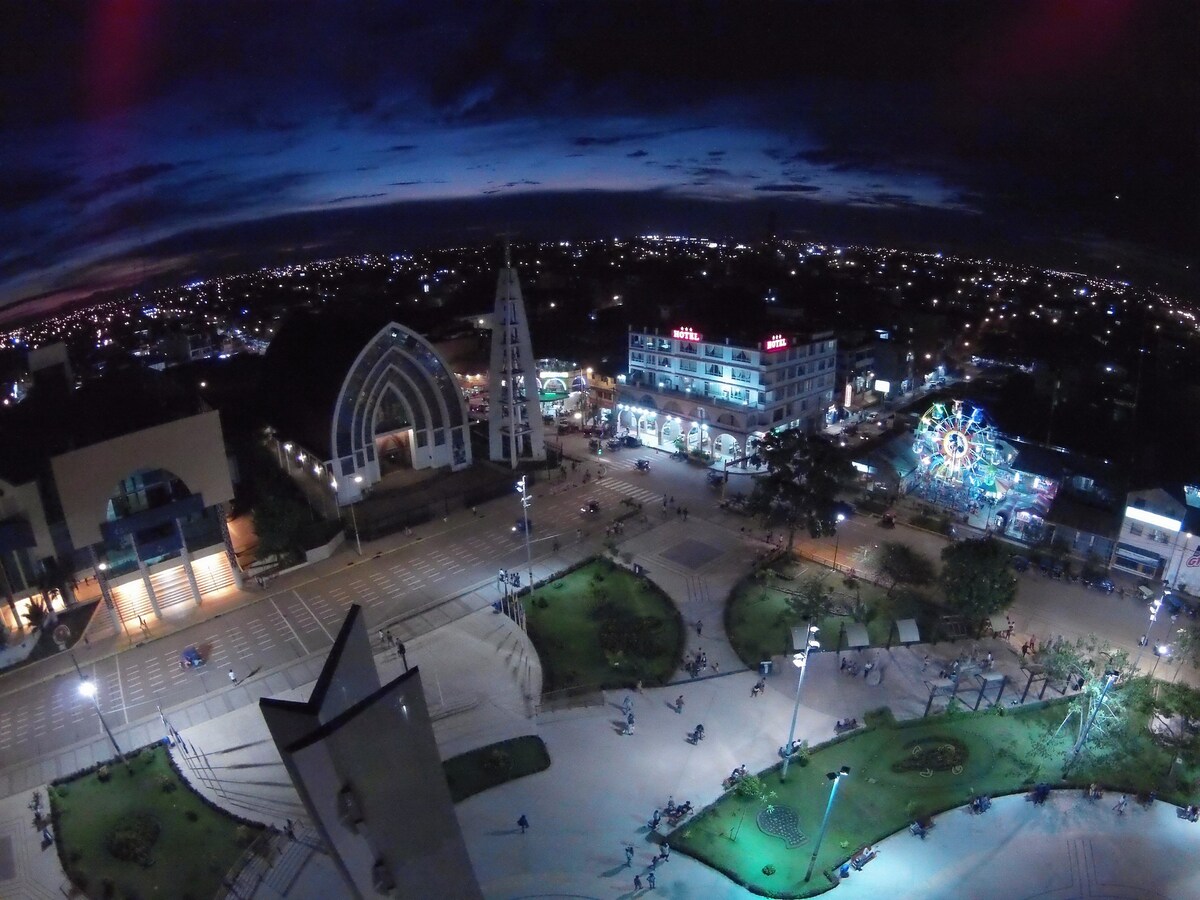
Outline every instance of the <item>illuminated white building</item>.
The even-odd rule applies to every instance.
[[[1113,567],[1154,580],[1163,580],[1174,589],[1200,596],[1200,486],[1184,486],[1181,499],[1172,492],[1158,488],[1136,490],[1129,493],[1120,534],[1114,553]]]
[[[628,373],[618,379],[616,402],[617,427],[638,435],[647,446],[678,447],[719,459],[739,459],[752,452],[752,442],[769,431],[797,428],[813,433],[824,426],[833,409],[837,346],[832,331],[806,335],[769,333],[752,342],[735,343],[730,337],[707,335],[690,326],[679,326],[662,335],[655,331],[630,331],[628,339]]]

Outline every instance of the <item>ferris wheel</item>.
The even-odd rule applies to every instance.
[[[913,448],[920,462],[921,468],[932,478],[957,485],[994,488],[999,455],[994,428],[988,423],[983,409],[960,400],[954,400],[948,409],[946,404],[936,403],[922,416],[918,425]]]

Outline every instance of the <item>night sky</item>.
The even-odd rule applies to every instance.
[[[1059,265],[1120,277],[1132,272],[1188,290],[1194,282],[1200,179],[1196,173],[1200,3],[1086,0],[1077,2],[713,3],[270,3],[131,0],[48,5],[30,1],[3,5],[0,20],[0,309],[40,311],[88,291],[245,268],[265,262],[487,239],[503,228],[528,238],[667,232],[762,238],[772,221],[781,236],[917,246]]]

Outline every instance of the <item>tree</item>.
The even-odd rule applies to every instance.
[[[825,615],[830,605],[829,589],[820,581],[814,578],[803,580],[796,591],[786,591],[787,601],[793,621],[816,621]]]
[[[813,537],[833,534],[835,530],[834,504],[836,495],[842,481],[852,476],[852,469],[844,457],[827,442],[796,429],[769,433],[760,440],[754,451],[755,458],[767,467],[767,474],[757,479],[749,504],[750,509],[761,516],[766,522],[780,524],[788,530],[788,551],[793,548],[796,529],[804,526]]]
[[[268,494],[261,496],[253,511],[253,522],[258,541],[257,557],[261,559],[273,556],[280,557],[304,553],[303,541],[306,511],[302,505],[288,497]]]
[[[944,548],[941,555],[943,563],[940,582],[947,601],[969,619],[979,621],[1010,606],[1016,596],[1017,582],[1009,564],[1009,551],[992,537],[983,539],[959,541]]]
[[[895,542],[885,542],[881,547],[881,558],[879,564],[879,572],[891,580],[887,595],[891,596],[895,587],[900,584],[916,587],[925,586],[934,580],[934,567],[932,561],[906,544]]]

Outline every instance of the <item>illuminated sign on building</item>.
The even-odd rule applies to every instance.
[[[1126,507],[1125,516],[1130,519],[1154,526],[1172,532],[1180,532],[1182,525],[1181,521],[1133,507]]]
[[[781,334],[772,335],[763,345],[766,352],[773,352],[789,348],[789,340]]]
[[[679,340],[694,342],[702,342],[703,336],[692,328],[686,326],[679,328],[673,329],[672,333],[672,337]]]
[[[890,382],[885,380],[876,380],[874,387],[875,392],[885,395],[890,392]]]

